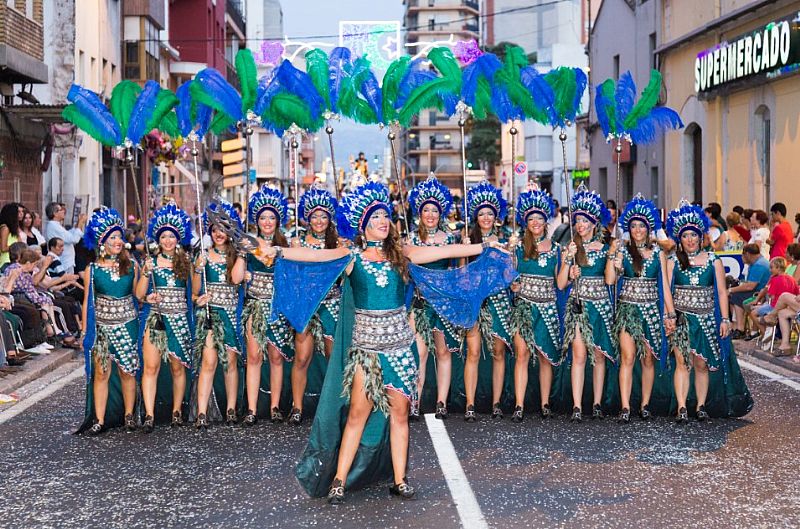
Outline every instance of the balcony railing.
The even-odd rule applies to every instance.
[[[246,21],[242,4],[242,0],[227,0],[226,7],[226,12],[231,18],[238,28],[244,33],[245,31],[245,21]]]
[[[41,21],[28,18],[21,12],[9,6],[3,1],[0,5],[0,46],[4,47],[0,62],[0,78],[3,82],[18,83],[46,83],[48,79],[48,68],[43,62],[44,57],[43,42],[43,26]],[[41,12],[34,12],[34,16],[41,17]]]
[[[473,0],[462,0],[462,5],[473,9],[477,11],[479,11],[479,4],[477,1]]]
[[[469,31],[474,33],[478,33],[479,31],[479,25],[476,23],[472,24],[466,24],[462,27],[465,31]]]

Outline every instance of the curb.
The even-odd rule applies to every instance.
[[[785,356],[779,357],[773,356],[770,352],[764,351],[759,347],[753,346],[746,342],[740,342],[734,344],[737,355],[743,358],[751,357],[756,358],[762,361],[800,375],[800,364],[796,363],[792,361],[792,356]]]
[[[15,391],[21,387],[33,381],[67,363],[83,355],[82,351],[78,351],[71,349],[55,349],[51,353],[32,358],[27,361],[20,372],[1,379],[0,380],[0,393],[9,394]]]

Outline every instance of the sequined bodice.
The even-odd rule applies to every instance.
[[[627,244],[622,248],[623,256],[623,276],[627,278],[637,277],[652,278],[656,278],[659,272],[659,260],[660,248],[656,245],[649,258],[644,259],[642,265],[642,271],[641,275],[636,275],[632,258],[627,249]]]
[[[419,236],[418,232],[413,232],[409,242],[415,246],[428,246],[439,247],[455,243],[455,236],[451,233],[446,233],[446,240],[442,243],[427,243],[422,241]],[[421,265],[422,266],[429,269],[442,270],[450,268],[451,259],[442,259],[429,263]]]
[[[206,264],[206,281],[212,283],[227,283],[227,266],[225,262],[219,263],[208,260]]]
[[[603,277],[605,274],[605,267],[609,248],[607,244],[603,244],[603,248],[596,250],[592,250],[586,249],[587,264],[581,267],[581,277]]]
[[[540,252],[538,258],[534,259],[528,259],[524,258],[524,249],[521,244],[516,250],[517,266],[517,270],[522,274],[551,277],[555,277],[555,272],[559,264],[559,252],[557,244],[553,244],[549,252]]]
[[[275,264],[268,266],[253,255],[248,253],[246,258],[247,270],[251,272],[256,272],[273,273]]]
[[[121,276],[112,268],[93,264],[93,287],[95,295],[102,295],[117,298],[121,298],[132,295],[133,291],[134,278],[135,272],[132,264],[127,275]]]
[[[178,279],[175,274],[172,268],[160,267],[156,266],[153,271],[153,275],[155,279],[156,288],[161,287],[171,287],[186,288],[186,280]],[[152,257],[154,265],[157,261],[157,257]]]
[[[389,261],[377,262],[364,259],[361,251],[355,251],[354,266],[350,276],[353,292],[355,308],[370,310],[382,310],[398,308],[403,305],[405,296],[405,284],[401,276],[394,268]]]
[[[672,257],[674,262],[673,275],[673,281],[676,286],[690,285],[691,286],[712,286],[714,283],[714,261],[718,258],[713,254],[709,252],[707,262],[701,266],[689,266],[685,271],[681,267],[676,257]]]

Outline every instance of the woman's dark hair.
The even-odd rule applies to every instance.
[[[22,224],[19,226],[19,230],[27,228],[24,226],[25,222],[25,218],[30,215],[30,222],[29,226],[27,226],[28,229],[32,228],[34,219],[33,213],[29,210],[25,209],[23,216]]]
[[[383,249],[388,261],[392,263],[393,268],[400,274],[404,281],[408,281],[408,273],[407,260],[403,253],[401,245],[401,240],[398,232],[394,224],[390,222],[389,227],[389,232],[383,243]],[[362,235],[358,234],[354,242],[357,247],[362,247],[364,241]]]
[[[800,260],[800,244],[796,243],[792,243],[787,246],[786,254],[796,261]]]
[[[232,283],[232,269],[236,262],[237,256],[236,250],[230,237],[226,235],[226,240],[224,244],[225,248],[224,251],[226,255],[226,280],[228,283]],[[280,232],[280,230],[276,230],[276,233]],[[213,225],[211,230],[213,232]],[[213,248],[213,241],[212,246]]]
[[[755,210],[751,215],[751,216],[754,214],[761,225],[763,226],[767,225],[769,218],[766,212],[762,210]]]
[[[679,242],[676,247],[675,254],[676,252],[676,257],[682,270],[685,270],[689,268],[689,261],[688,254],[684,251],[681,243]]]
[[[539,255],[538,244],[535,240],[533,235],[530,230],[526,228],[524,231],[523,240],[523,255],[525,259],[531,260],[538,259]],[[544,234],[545,238],[548,232],[547,225],[545,225],[545,229]]]
[[[634,271],[637,277],[642,275],[643,270],[644,258],[641,253],[639,249],[635,243],[632,239],[627,242],[627,249],[632,261]],[[649,247],[651,243],[649,230],[646,239],[646,245]]]
[[[324,249],[335,249],[339,247],[339,236],[338,231],[332,219],[329,216],[329,222],[326,228],[325,233],[325,242]],[[309,234],[312,230],[310,224],[309,225]],[[277,243],[277,239],[275,242]]]
[[[19,220],[18,215],[20,204],[12,202],[3,206],[0,210],[0,225],[5,225],[9,230],[10,234],[16,236],[19,230]]]
[[[188,279],[191,271],[191,262],[189,256],[185,250],[178,244],[175,249],[175,252],[173,260],[173,273],[177,279],[185,281]],[[159,251],[161,247],[159,243]]]
[[[574,235],[573,241],[576,245],[576,249],[575,262],[578,266],[585,266],[588,264],[588,260],[581,236],[576,231]],[[597,223],[593,226],[594,234],[596,234],[598,227]]]
[[[132,260],[130,259],[130,255],[127,249],[123,247],[118,257],[119,269],[119,275],[123,276],[127,275],[130,271],[133,264]]]

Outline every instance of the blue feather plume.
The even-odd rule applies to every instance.
[[[196,74],[191,87],[191,92],[194,98],[199,101],[226,115],[234,121],[241,121],[244,117],[242,110],[242,100],[240,95],[232,85],[216,70],[212,68],[205,68]]]
[[[253,110],[256,115],[263,115],[270,105],[272,98],[280,92],[283,87],[281,80],[277,75],[277,69],[274,69],[268,74],[262,77],[259,81],[257,89],[257,95]]]
[[[288,59],[283,61],[276,72],[275,77],[286,90],[302,99],[308,106],[313,118],[317,119],[325,109],[325,101],[317,90],[308,74],[294,67],[292,63]]]
[[[212,115],[213,110],[208,106],[194,100],[191,94],[191,80],[182,84],[176,92],[179,102],[175,109],[177,117],[178,125],[181,134],[185,139],[194,130],[198,137],[202,138],[208,130]]]
[[[501,122],[506,122],[510,120],[524,119],[524,114],[521,108],[513,103],[506,88],[498,84],[493,83],[491,89],[491,96],[492,108],[495,114]]]
[[[74,83],[70,88],[67,96],[67,100],[74,104],[79,113],[88,123],[93,128],[97,135],[96,139],[107,145],[120,145],[123,139],[119,124],[97,94]]]
[[[479,79],[484,78],[492,84],[495,72],[502,68],[502,64],[496,55],[488,53],[479,57],[465,68],[462,75],[462,98],[467,105],[474,107],[479,83]]]
[[[427,83],[436,79],[437,75],[433,71],[422,69],[424,62],[422,59],[415,59],[410,65],[403,77],[399,85],[398,96],[395,107],[399,109],[404,106],[406,102],[415,89]]]
[[[628,115],[635,104],[636,92],[636,86],[630,71],[625,71],[620,77],[616,85],[615,98],[616,114],[615,112],[616,126],[617,130],[624,130],[623,122]]]
[[[581,106],[581,101],[588,84],[588,79],[586,73],[580,68],[574,68],[576,88],[575,96],[573,102],[573,110],[567,118],[571,121],[574,121]]]
[[[538,107],[543,109],[548,116],[552,116],[555,98],[552,88],[545,80],[543,76],[532,66],[528,66],[520,69],[520,81],[530,93],[534,102]]]
[[[636,144],[645,144],[653,142],[659,132],[664,129],[678,129],[683,127],[684,125],[678,113],[672,109],[667,107],[654,107],[648,115],[638,121],[637,125],[629,131],[632,141]]]
[[[607,137],[611,131],[611,125],[610,120],[612,119],[616,120],[615,116],[609,114],[609,110],[613,110],[613,104],[603,92],[600,85],[595,90],[595,107],[599,124],[603,133],[604,137]]]
[[[132,109],[126,136],[132,143],[138,144],[144,135],[150,131],[147,128],[147,124],[155,109],[157,101],[157,97],[160,90],[160,86],[157,81],[147,80]]]
[[[343,80],[348,76],[351,65],[351,53],[349,49],[345,47],[337,47],[332,50],[329,56],[329,77],[330,99],[330,106],[332,112],[338,113],[338,98]]]
[[[374,72],[370,69],[365,79],[360,88],[360,92],[376,115],[379,123],[383,122],[382,94],[380,85]]]

